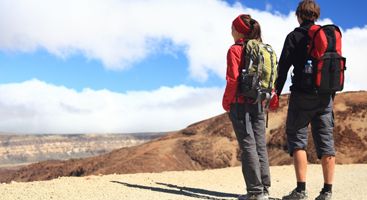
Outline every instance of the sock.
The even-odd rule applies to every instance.
[[[297,186],[296,191],[299,192],[307,190],[306,189],[306,182],[297,182]]]
[[[331,193],[332,191],[332,184],[328,184],[324,183],[324,186],[322,190],[322,193],[329,192]]]

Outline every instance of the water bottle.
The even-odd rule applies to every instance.
[[[307,74],[312,74],[313,71],[312,60],[307,60],[307,61],[304,68],[304,72]]]

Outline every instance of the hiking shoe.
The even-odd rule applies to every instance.
[[[269,192],[268,188],[264,187],[263,193],[266,198],[269,198]]]
[[[297,192],[295,188],[290,194],[282,197],[282,200],[307,200],[308,198],[307,192],[305,191]]]
[[[263,193],[264,197],[264,198],[269,199],[269,192],[265,192]]]
[[[245,195],[242,195],[238,197],[238,200],[269,200],[268,196],[267,196],[264,194],[249,194]]]
[[[330,192],[320,192],[320,195],[319,196],[314,199],[316,200],[331,200],[332,198],[332,193]]]

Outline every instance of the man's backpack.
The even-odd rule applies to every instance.
[[[246,41],[244,45],[242,63],[242,67],[240,67],[240,74],[238,82],[239,83],[238,88],[237,94],[254,100],[253,103],[261,102],[264,98],[269,99],[272,90],[274,89],[275,81],[277,77],[277,57],[272,47],[257,40],[254,39]]]
[[[308,54],[306,59],[305,64],[312,61],[312,72],[308,77],[306,73],[302,73],[303,77],[302,83],[305,84],[303,88],[308,88],[315,89],[319,93],[324,94],[332,94],[338,91],[343,90],[344,84],[344,72],[346,69],[345,65],[346,61],[346,58],[342,57],[342,35],[338,26],[332,25],[318,26],[320,25],[312,25],[307,31],[309,39],[307,48]],[[312,85],[307,85],[307,83],[312,83]],[[310,79],[312,80],[305,80]]]

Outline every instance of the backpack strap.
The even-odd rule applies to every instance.
[[[242,46],[243,50],[242,51],[242,56],[240,62],[239,68],[238,69],[240,74],[242,70],[245,66],[246,68],[245,64],[245,60],[244,57],[246,54],[246,48],[248,41],[249,40],[245,40],[242,44],[242,42],[240,43],[236,43],[233,45],[237,45]]]
[[[270,51],[271,68],[270,82],[269,83],[268,90],[271,90],[273,86],[274,70],[275,66],[274,68],[273,58],[272,60],[273,55],[273,51]],[[267,92],[266,94],[266,102],[265,106],[266,114],[266,128],[268,128],[269,115],[267,114],[269,113],[268,109],[270,104],[271,94],[270,96]]]
[[[247,72],[248,68],[247,66],[246,68],[245,62],[246,48],[248,41],[249,40],[246,40],[242,43],[237,43],[234,45],[241,45],[243,47],[242,52],[242,54],[239,67],[238,70],[240,76],[242,73],[242,69],[245,68]],[[239,93],[238,95],[238,90],[237,88],[236,95],[236,103],[238,103]],[[241,76],[237,77],[240,78],[240,77]]]
[[[251,65],[252,67],[253,62],[251,58],[252,57],[246,57],[246,55],[252,55],[252,53],[253,49],[252,48],[250,52],[247,52],[247,45],[249,41],[250,40],[245,40],[244,44],[243,45],[243,57],[242,55],[243,61],[243,66],[247,73],[250,67]],[[246,60],[246,58],[249,58],[249,60]],[[242,67],[241,71],[243,69]]]
[[[264,60],[264,56],[260,50],[260,45],[264,45],[263,44],[259,44],[258,47],[259,47],[258,52],[259,53],[258,58],[258,62],[257,73],[256,71],[257,75],[258,78],[257,78],[259,81],[261,74],[262,76],[263,71],[262,67],[258,67],[261,66],[263,66],[265,61]]]
[[[308,33],[309,38],[309,42],[308,42],[310,46],[310,48],[308,50],[308,57],[311,57],[311,53],[313,50],[315,46],[314,42],[313,38],[314,39],[316,34],[322,29],[322,26],[317,25],[313,25],[309,28],[311,29],[311,27],[316,26],[320,27],[312,34],[312,35],[311,37]]]
[[[262,66],[264,62],[264,59],[262,53],[261,55],[260,47],[261,43],[258,43],[256,40],[257,44],[252,47],[256,47],[256,50],[255,48],[251,48],[251,52],[248,53],[250,54],[245,54],[250,56],[251,57],[246,57],[250,60],[247,62],[249,62],[247,66],[246,64],[246,71],[248,74],[248,71],[253,64],[254,62],[252,58],[253,51],[259,51],[256,53],[260,54],[256,57],[258,58],[257,63],[258,66],[256,71],[255,74],[257,82],[260,78],[263,69],[260,67],[259,66]],[[261,90],[257,91],[257,98],[255,99],[254,100],[253,104],[258,103],[258,104],[261,103]],[[260,110],[260,105],[259,107],[259,112]],[[259,84],[258,82],[257,84]],[[247,48],[247,45],[246,46]]]
[[[239,45],[243,47],[242,52],[242,54],[239,67],[238,69],[239,71],[239,75],[241,75],[242,70],[245,64],[244,56],[246,52],[246,46],[248,42],[248,40],[246,40],[242,43],[235,43],[235,45]],[[237,89],[235,99],[235,103],[237,118],[239,117],[239,105],[238,107],[239,101],[239,96],[238,87]],[[240,78],[240,77],[241,76],[237,77]],[[246,107],[245,108],[246,110]],[[245,120],[246,122],[246,119]],[[247,133],[247,130],[246,131]]]
[[[273,58],[273,53],[274,53],[272,49],[270,52],[269,50],[270,55],[271,65],[271,69],[270,82],[268,86],[268,89],[271,90],[273,86],[274,72],[275,65],[272,58]],[[270,48],[269,46],[268,48]]]

